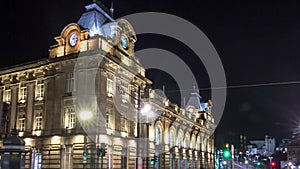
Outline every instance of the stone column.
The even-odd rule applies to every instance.
[[[202,150],[200,153],[200,168],[202,169],[206,169],[205,162],[205,154]]]
[[[33,117],[33,110],[34,100],[35,94],[34,96],[35,90],[35,83],[29,83],[27,86],[28,93],[27,100],[27,107],[26,120],[26,124],[25,129],[27,133],[31,133],[32,129],[33,119],[34,115]]]
[[[10,113],[10,124],[9,131],[10,131],[15,127],[16,119],[17,121],[16,116],[17,111],[18,95],[18,86],[13,86],[11,89],[11,98]]]
[[[0,102],[4,101],[3,100],[3,88],[0,88]]]

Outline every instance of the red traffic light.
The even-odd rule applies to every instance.
[[[276,167],[277,165],[278,164],[274,161],[270,162],[270,164],[271,167]]]

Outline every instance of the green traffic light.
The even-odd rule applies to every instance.
[[[104,156],[103,151],[102,147],[101,149],[100,147],[98,150],[98,155],[99,157],[103,157]]]
[[[153,159],[150,160],[150,165],[153,165],[151,166],[155,165],[155,160]]]
[[[223,151],[223,157],[225,158],[229,158],[231,155],[230,151],[227,149]]]

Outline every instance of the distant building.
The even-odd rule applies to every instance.
[[[239,145],[240,143],[239,147],[240,151],[242,151],[246,150],[247,146],[247,141],[246,136],[241,134],[239,140]]]
[[[299,129],[297,130],[295,130],[293,134],[292,138],[288,146],[288,150],[287,159],[288,163],[290,163],[290,165],[296,166],[300,166],[300,134]]]
[[[278,152],[287,153],[288,149],[288,145],[291,143],[291,139],[287,138],[283,138],[285,139],[282,139],[278,146],[277,148],[276,146],[276,151]]]
[[[268,136],[266,135],[264,140],[250,140],[250,145],[248,145],[248,152],[251,154],[249,155],[259,154],[265,156],[271,156],[275,151],[275,138],[270,136]]]

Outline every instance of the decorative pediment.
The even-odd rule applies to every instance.
[[[61,35],[54,38],[56,40],[57,44],[51,47],[49,51],[50,58],[60,57],[74,53],[76,53],[80,52],[81,48],[86,48],[84,47],[84,43],[88,38],[88,30],[82,30],[80,26],[79,25],[75,23],[70,23],[72,24],[69,24],[62,30]]]
[[[136,34],[132,26],[128,21],[124,19],[121,19],[117,21],[117,26],[118,24],[119,31],[116,35],[115,40],[116,44],[120,50],[121,50],[126,53],[130,56],[134,56],[134,49],[135,43],[137,40]]]

